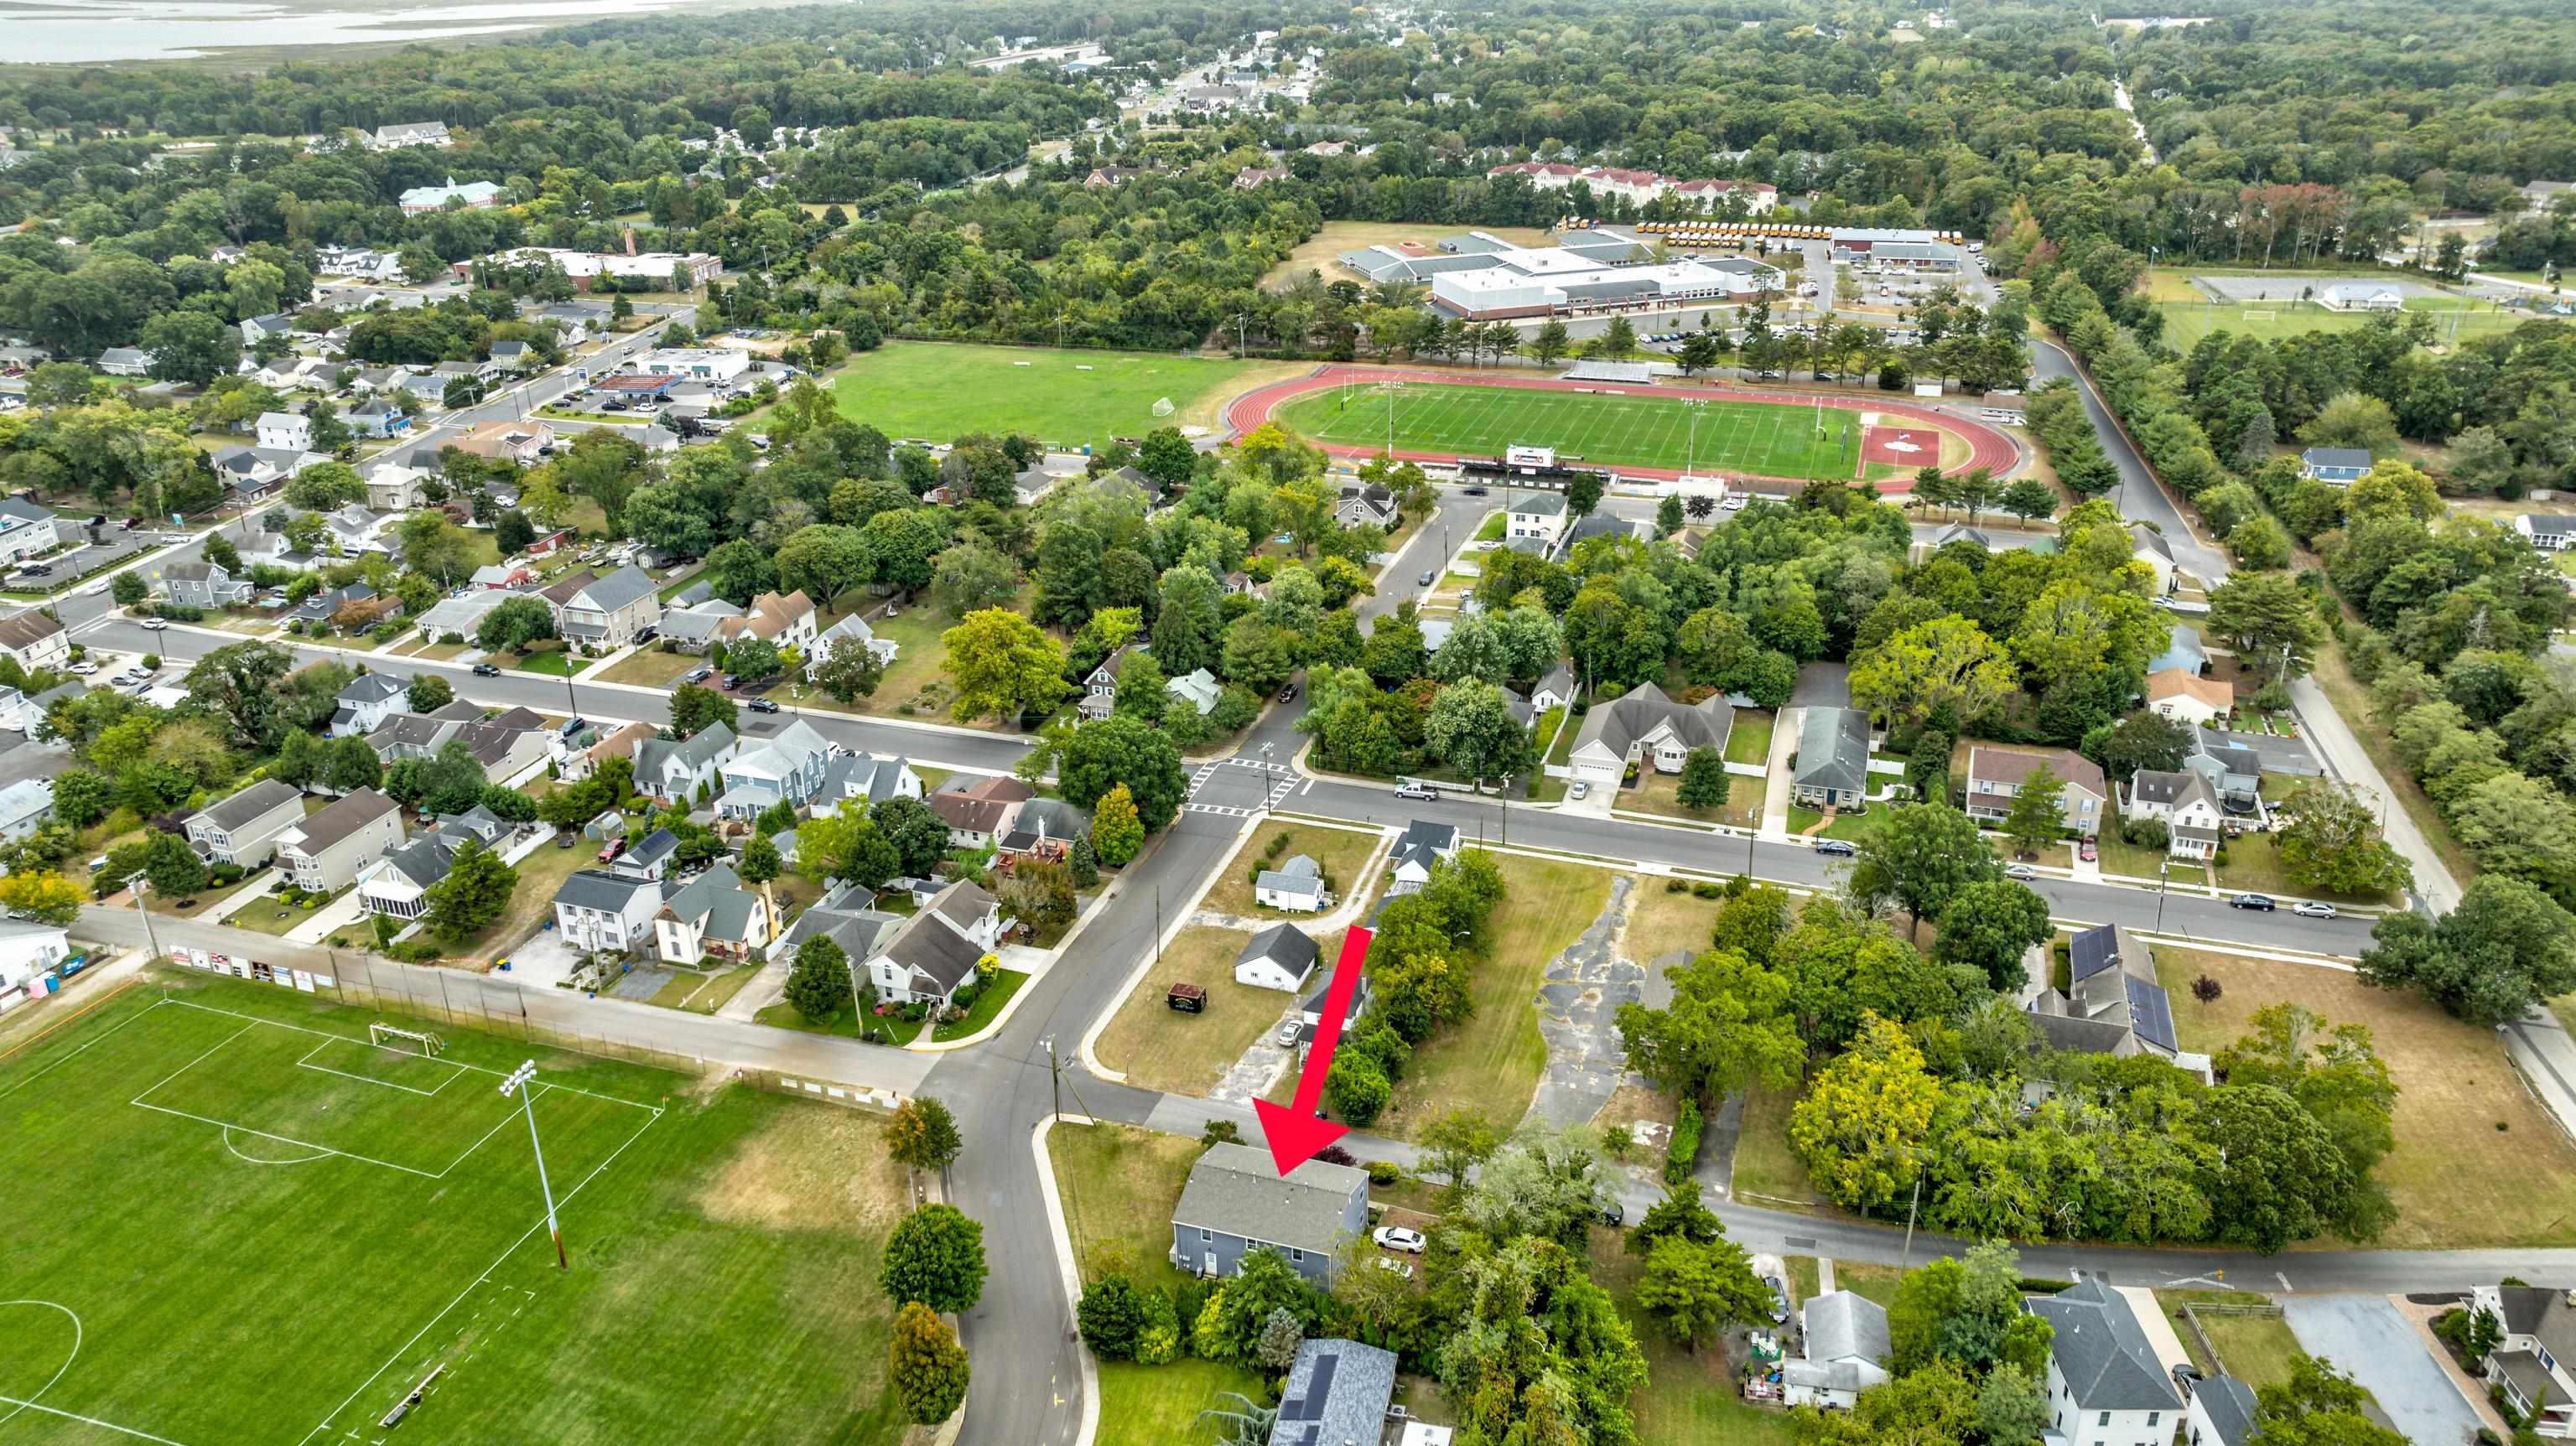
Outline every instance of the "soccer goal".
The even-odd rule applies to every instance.
[[[423,1055],[436,1055],[444,1050],[444,1041],[433,1033],[376,1022],[369,1025],[371,1042],[378,1047],[407,1052],[417,1052]]]
[[[1159,418],[1172,416],[1176,409],[1175,405],[1169,397],[1163,397],[1156,400],[1150,409],[1153,416]]]
[[[2268,309],[2249,309],[2242,312],[2242,319],[2249,321],[2269,321],[2277,319],[2277,311]]]

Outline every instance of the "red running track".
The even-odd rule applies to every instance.
[[[2000,477],[2018,466],[2021,456],[2012,441],[1998,430],[1902,401],[1755,391],[1719,384],[1658,382],[1649,389],[1628,389],[1626,395],[1708,398],[1735,402],[1812,407],[1818,403],[1844,411],[1866,412],[1955,435],[1970,444],[1970,457],[1950,470],[1953,475],[1983,466]],[[1580,392],[1601,390],[1599,385],[1550,379],[1458,374],[1408,369],[1325,364],[1307,376],[1270,384],[1246,393],[1229,403],[1224,416],[1231,433],[1238,437],[1269,421],[1276,408],[1293,398],[1344,385],[1397,381]],[[1613,469],[1622,475],[1669,480],[1680,477],[1679,470],[1620,464]],[[1400,461],[1455,463],[1461,454],[1400,450],[1393,455]],[[1324,444],[1325,452],[1348,457],[1377,456],[1381,448]],[[1881,491],[1898,495],[1911,489],[1911,477],[1892,478],[1879,484]],[[1809,479],[1769,477],[1741,472],[1744,477],[1802,486]]]

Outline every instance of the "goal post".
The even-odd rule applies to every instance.
[[[369,1024],[370,1040],[377,1047],[409,1053],[414,1052],[424,1055],[435,1055],[444,1050],[443,1040],[431,1032],[407,1028],[380,1022]]]
[[[2269,321],[2277,319],[2277,311],[2270,309],[2247,309],[2242,312],[2241,319],[2249,321]]]
[[[1176,408],[1174,402],[1168,397],[1163,397],[1156,400],[1150,408],[1152,415],[1158,418],[1168,417],[1174,414]]]

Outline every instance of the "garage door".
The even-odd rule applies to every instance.
[[[1612,785],[1619,782],[1624,771],[1618,765],[1594,761],[1576,761],[1571,764],[1573,779],[1604,785]]]

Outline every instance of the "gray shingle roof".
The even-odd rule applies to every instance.
[[[1568,508],[1564,494],[1549,492],[1515,494],[1507,504],[1507,512],[1516,515],[1550,517],[1563,515]]]
[[[298,850],[309,856],[318,856],[375,820],[389,814],[399,814],[399,809],[393,802],[375,790],[362,788],[344,797],[295,826],[303,836]]]
[[[1809,706],[1802,721],[1795,781],[1801,785],[1840,790],[1865,790],[1869,745],[1868,717],[1857,709]]]
[[[1346,1443],[1371,1443],[1380,1439],[1395,1385],[1397,1357],[1387,1350],[1343,1339],[1304,1340],[1288,1377],[1269,1446],[1342,1446]]]
[[[2084,1280],[2055,1295],[2027,1298],[2026,1307],[2053,1325],[2052,1353],[2079,1410],[2149,1410],[2178,1408],[2183,1404],[2124,1296],[2095,1280]]]
[[[410,680],[383,672],[371,672],[357,677],[339,692],[338,700],[352,705],[386,701],[407,695]]]
[[[1367,1175],[1357,1168],[1310,1159],[1283,1178],[1266,1150],[1223,1142],[1211,1148],[1194,1164],[1172,1218],[1175,1224],[1208,1229],[1268,1244],[1329,1253],[1337,1248],[1344,1230],[1344,1210],[1352,1197],[1366,1190]]]
[[[581,605],[607,612],[615,612],[658,590],[653,578],[641,569],[630,565],[595,580],[582,589],[575,599]]]
[[[1301,983],[1319,959],[1319,948],[1311,936],[1287,923],[1281,923],[1255,934],[1238,956],[1237,964],[1259,959],[1267,959],[1279,964]]]
[[[2255,1392],[2243,1382],[2229,1375],[2204,1379],[2195,1389],[2195,1395],[2216,1433],[2216,1441],[2202,1446],[2246,1446],[2254,1437],[2257,1400]]]
[[[277,780],[269,779],[255,783],[208,807],[197,815],[228,834],[281,806],[298,800],[302,795],[296,788]]]
[[[1703,747],[1723,748],[1732,725],[1733,708],[1716,694],[1692,706],[1676,702],[1650,682],[1611,702],[1595,704],[1586,715],[1572,747],[1579,750],[1591,742],[1600,742],[1612,752],[1625,758],[1631,746],[1664,727],[1687,749]]]
[[[612,913],[622,913],[631,899],[641,891],[659,895],[660,885],[656,880],[598,870],[583,870],[569,874],[554,897],[554,903]]]
[[[1427,870],[1437,861],[1439,855],[1456,850],[1459,840],[1459,831],[1455,825],[1415,819],[1397,840],[1391,854],[1391,864],[1414,863]]]
[[[1884,1363],[1892,1348],[1886,1308],[1849,1290],[1837,1290],[1813,1297],[1802,1306],[1802,1321],[1807,1339],[1806,1354],[1810,1359],[1823,1361],[1853,1356]]]

